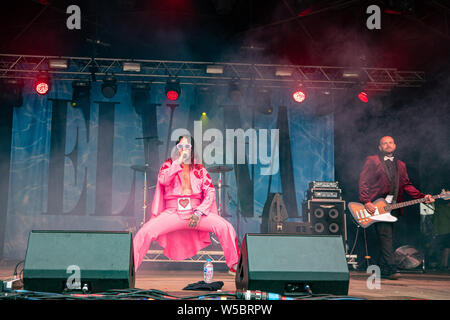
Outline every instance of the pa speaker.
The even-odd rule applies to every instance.
[[[132,239],[131,233],[127,232],[79,231],[30,231],[23,272],[23,282],[25,290],[50,292],[62,292],[68,290],[77,290],[84,289],[90,292],[101,292],[112,289],[121,289],[134,288],[135,281]]]
[[[257,290],[285,295],[301,294],[306,293],[306,285],[310,288],[313,294],[324,294],[347,295],[349,286],[349,273],[342,238],[338,236],[277,234],[246,234],[241,247],[241,253],[235,279],[237,289],[248,290]]]

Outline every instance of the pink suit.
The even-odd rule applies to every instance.
[[[229,268],[238,263],[239,255],[236,233],[231,223],[219,216],[216,204],[215,189],[212,180],[204,166],[196,163],[190,171],[190,179],[192,194],[188,196],[181,195],[182,189],[181,175],[182,166],[179,162],[168,159],[162,166],[159,172],[157,184],[151,210],[152,217],[136,234],[133,241],[135,269],[137,271],[145,256],[152,242],[156,240],[164,249],[164,255],[173,260],[183,260],[193,256],[200,250],[211,244],[209,232],[216,234],[224,252],[226,263]],[[173,204],[180,197],[190,197],[192,209],[196,209],[203,213],[197,226],[191,229],[188,225],[189,219],[193,211],[180,211]]]

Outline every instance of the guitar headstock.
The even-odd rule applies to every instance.
[[[443,189],[442,190],[440,194],[439,193],[439,198],[446,200],[449,200],[450,198],[450,191]]]

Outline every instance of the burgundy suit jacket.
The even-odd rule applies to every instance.
[[[359,184],[359,199],[363,204],[374,201],[379,198],[384,197],[389,194],[390,188],[390,181],[384,165],[383,165],[379,156],[377,155],[373,155],[367,157],[360,175]],[[413,198],[416,199],[425,197],[425,195],[415,188],[410,181],[407,172],[405,163],[399,160],[393,160],[397,162],[398,178],[398,191],[397,202],[403,202],[403,190]]]

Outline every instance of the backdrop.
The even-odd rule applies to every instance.
[[[11,148],[9,187],[4,248],[4,258],[9,259],[24,259],[29,231],[36,229],[88,230],[133,230],[143,219],[144,173],[131,167],[150,163],[149,184],[154,185],[157,172],[166,155],[171,110],[166,99],[163,85],[152,85],[148,100],[136,102],[129,84],[119,83],[116,95],[110,99],[103,98],[99,82],[92,84],[90,99],[79,101],[76,108],[71,105],[73,87],[70,82],[53,82],[51,90],[46,96],[40,96],[32,89],[32,83],[25,83],[22,106],[14,109]],[[174,110],[171,132],[178,128],[193,129],[193,120],[202,120],[203,130],[214,127],[225,135],[225,128],[235,128],[262,130],[279,129],[279,169],[272,175],[270,192],[286,193],[290,217],[301,217],[301,205],[310,180],[334,180],[333,115],[315,115],[313,102],[294,104],[288,90],[272,90],[270,94],[271,114],[260,112],[264,106],[255,104],[258,97],[248,88],[244,90],[244,99],[238,103],[228,101],[226,87],[211,88],[207,99],[200,99],[198,88],[186,84]],[[256,164],[231,165],[234,169],[226,174],[228,187],[225,194],[227,218],[239,232],[239,241],[246,232],[259,232],[262,212],[268,193],[269,175],[261,175],[261,169],[268,167],[258,159]],[[149,189],[150,203],[153,196],[153,189]],[[270,133],[267,140],[270,157]],[[216,183],[219,174],[211,174]],[[157,139],[138,139],[151,136]],[[206,117],[201,118],[201,112],[206,112]],[[175,142],[169,142],[169,151]],[[204,140],[203,147],[210,142]]]

